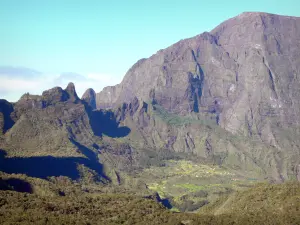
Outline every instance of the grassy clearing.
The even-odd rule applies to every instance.
[[[205,201],[212,202],[221,196],[232,192],[245,189],[253,185],[259,181],[254,178],[241,176],[233,171],[220,166],[204,164],[199,164],[186,160],[165,160],[165,166],[161,167],[155,167],[153,166],[143,171],[139,176],[147,185],[149,189],[158,192],[161,197],[171,199],[172,202],[175,208],[180,208],[181,205],[187,202],[191,202],[195,203]]]
[[[193,184],[186,183],[184,184],[179,184],[173,185],[176,187],[183,188],[187,190],[189,192],[195,192],[200,190],[204,190],[205,188],[205,186],[201,186]]]
[[[149,189],[154,191],[158,193],[159,194],[161,198],[166,198],[165,191],[166,193],[166,189],[165,185],[166,181],[162,181],[161,183],[152,183],[148,185],[148,187]]]

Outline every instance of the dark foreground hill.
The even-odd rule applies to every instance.
[[[299,183],[289,183],[277,185],[270,185],[262,184],[243,192],[236,193],[233,195],[225,196],[212,206],[204,207],[200,214],[182,213],[177,213],[171,212],[161,205],[154,196],[140,196],[127,193],[105,193],[103,189],[92,188],[92,185],[87,186],[83,189],[69,180],[61,178],[46,182],[42,180],[23,177],[9,176],[1,174],[4,178],[0,180],[0,223],[5,225],[12,224],[99,224],[103,225],[116,224],[149,224],[192,225],[201,224],[205,225],[212,224],[239,224],[294,225],[300,223],[300,218],[299,214],[300,206],[300,188]],[[15,189],[20,192],[11,191]],[[31,191],[27,187],[32,187]],[[38,188],[43,188],[43,192]]]

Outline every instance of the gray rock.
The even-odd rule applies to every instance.
[[[67,86],[68,87],[64,90],[68,93],[69,97],[69,99],[74,102],[77,102],[79,99],[76,92],[74,83],[70,82]]]
[[[86,102],[86,103],[92,107],[92,109],[96,109],[96,95],[95,91],[91,88],[90,88],[86,90],[81,99]]]
[[[139,60],[126,74],[122,82],[116,86],[104,88],[102,92],[98,93],[96,99],[97,108],[113,108],[125,102],[129,103],[136,97],[146,102],[153,101],[162,106],[170,112],[185,115],[195,112],[201,114],[208,112],[216,115],[217,122],[220,126],[233,133],[241,133],[245,135],[259,135],[266,142],[275,145],[276,141],[271,131],[270,124],[280,122],[281,126],[288,127],[292,124],[298,126],[300,122],[299,109],[299,80],[298,76],[300,69],[300,18],[261,13],[251,13],[246,12],[221,24],[210,32],[206,32],[189,39],[182,40],[166,49],[159,51],[147,59]]]
[[[206,32],[191,38],[182,40],[167,48],[159,51],[147,59],[141,59],[127,72],[122,82],[118,85],[104,88],[96,97],[96,104],[98,109],[117,108],[123,104],[123,109],[115,110],[120,114],[119,118],[133,130],[138,130],[135,134],[140,142],[144,142],[144,146],[150,146],[157,149],[164,148],[179,152],[191,152],[205,158],[212,158],[216,163],[240,166],[242,170],[252,169],[265,171],[268,176],[281,180],[288,179],[296,175],[294,168],[300,163],[299,142],[300,128],[300,81],[299,77],[300,69],[300,18],[262,13],[256,13],[246,12],[221,24],[210,32]],[[218,127],[196,125],[210,117]],[[158,110],[147,107],[147,112],[140,110],[143,102],[147,104],[152,103]],[[162,119],[156,119],[158,113]]]

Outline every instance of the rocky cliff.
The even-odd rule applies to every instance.
[[[119,117],[125,124],[138,130],[136,133],[143,136],[145,143],[158,149],[162,147],[177,151],[192,152],[207,158],[209,154],[215,156],[223,155],[224,161],[229,161],[232,151],[240,166],[244,163],[241,158],[248,156],[254,168],[258,164],[279,179],[286,179],[292,175],[298,174],[299,154],[298,141],[300,117],[299,111],[300,107],[299,94],[300,81],[299,77],[300,69],[300,18],[261,13],[246,12],[226,21],[218,26],[210,32],[206,32],[189,39],[182,40],[167,48],[159,51],[147,59],[141,59],[128,71],[121,83],[115,86],[104,88],[96,97],[97,108],[118,108]],[[180,129],[172,124],[158,122],[154,115],[162,115],[164,119],[172,118],[180,124]],[[207,126],[197,125],[203,121],[209,121],[218,126],[210,130],[206,130]],[[242,138],[238,145],[227,139],[231,135]],[[159,109],[158,113],[151,113],[151,107]],[[227,134],[221,136],[216,133],[218,129]],[[127,103],[121,106],[123,102]]]
[[[188,39],[182,40],[166,49],[159,51],[149,58],[140,60],[129,70],[120,84],[113,87],[107,87],[101,92],[97,94],[97,108],[112,108],[124,102],[128,103],[136,97],[145,101],[153,101],[164,107],[167,111],[183,115],[187,115],[192,112],[202,114],[208,112],[216,115],[217,122],[220,126],[233,133],[241,133],[245,135],[258,135],[265,141],[276,146],[276,141],[272,132],[271,124],[279,123],[283,128],[292,125],[299,125],[300,120],[299,113],[299,80],[298,76],[300,69],[299,63],[300,41],[300,18],[274,15],[265,13],[244,13],[236,17],[224,22],[213,30]]]

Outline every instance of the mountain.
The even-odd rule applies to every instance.
[[[240,132],[244,134],[261,133],[261,137],[266,141],[272,144],[276,143],[274,137],[268,136],[269,126],[257,122],[265,117],[276,117],[285,127],[299,122],[298,113],[290,110],[291,106],[297,108],[297,88],[299,84],[297,77],[299,70],[299,50],[300,18],[274,15],[263,13],[244,13],[236,17],[224,22],[210,32],[206,32],[192,38],[182,40],[166,49],[159,51],[148,59],[141,59],[129,70],[120,84],[113,87],[107,87],[101,92],[97,94],[97,108],[110,108],[125,102],[129,103],[136,97],[145,101],[153,101],[162,106],[168,111],[184,115],[194,112],[199,113],[208,112],[218,115],[217,119],[220,126],[234,133]]]
[[[77,179],[88,176],[96,181],[100,181],[105,183],[112,180],[104,174],[104,166],[98,155],[100,151],[100,147],[103,143],[100,137],[104,134],[111,135],[119,131],[117,123],[104,112],[93,112],[92,108],[84,101],[79,99],[76,93],[74,83],[70,83],[65,90],[59,87],[55,87],[49,90],[44,91],[41,96],[25,94],[21,97],[19,101],[13,104],[3,100],[0,101],[1,134],[0,137],[0,170],[9,173],[19,173],[34,177],[42,178],[46,178],[50,176],[66,176],[72,179]],[[100,158],[105,161],[105,157]],[[105,124],[101,124],[104,120]]]
[[[254,159],[254,164],[268,164],[272,169],[273,176],[280,180],[284,180],[299,173],[299,143],[298,139],[300,118],[299,113],[299,91],[300,81],[298,77],[300,69],[299,57],[300,47],[300,18],[255,12],[246,12],[224,22],[210,32],[205,32],[192,38],[182,40],[167,48],[159,51],[147,59],[141,59],[127,72],[122,82],[115,86],[104,88],[96,97],[97,108],[116,108],[124,102],[130,106],[147,104],[151,103],[164,110],[166,114],[173,114],[182,118],[191,117],[201,120],[208,118],[219,127],[233,135],[245,138],[245,142],[236,147],[238,152],[245,150],[247,154],[239,153],[232,154],[247,155]],[[209,132],[202,129],[191,130],[194,125],[174,131],[169,129],[159,130],[153,123],[149,132],[144,132],[144,137],[156,135],[157,139],[145,141],[157,147],[168,139],[174,151],[191,151],[205,157],[203,148],[210,152],[220,152],[228,156],[233,147],[228,147],[228,142],[223,142],[222,137],[214,137],[216,131]],[[244,146],[251,141],[259,146],[254,147]],[[220,139],[223,144],[212,143]],[[144,125],[147,118],[143,117]]]
[[[141,59],[127,72],[122,82],[116,86],[104,88],[99,94],[89,88],[80,99],[76,92],[75,85],[71,83],[64,89],[57,87],[45,91],[40,95],[24,94],[15,104],[0,99],[0,170],[8,174],[24,174],[30,178],[50,180],[61,176],[69,179],[84,190],[90,185],[92,190],[96,187],[115,191],[115,189],[137,193],[158,194],[164,205],[176,211],[194,211],[210,203],[216,202],[219,197],[245,189],[263,181],[280,182],[291,180],[300,180],[300,143],[299,88],[300,18],[261,13],[244,13],[221,24],[213,30],[188,39],[182,40],[166,49],[159,51],[148,59]]]
[[[299,70],[299,50],[300,18],[281,16],[263,13],[244,13],[223,23],[210,32],[206,32],[190,39],[182,40],[168,48],[160,51],[148,59],[143,59],[137,62],[126,74],[121,84],[113,87],[107,87],[101,92],[97,94],[97,108],[112,107],[123,102],[130,102],[135,96],[145,101],[152,100],[163,106],[168,111],[185,115],[194,112],[198,113],[209,112],[217,115],[218,124],[225,129],[234,133],[240,132],[246,135],[259,134],[262,139],[271,144],[276,145],[275,135],[271,135],[269,117],[279,122],[285,128],[299,123],[298,112],[293,110],[299,107],[297,91],[299,84],[297,77]]]
[[[0,171],[8,173],[25,174],[32,177],[47,179],[46,178],[54,176],[65,176],[75,180],[88,180],[88,182],[113,183],[121,184],[124,179],[120,177],[122,172],[129,172],[135,169],[144,168],[143,161],[149,159],[147,152],[140,151],[132,148],[130,144],[126,142],[121,142],[117,139],[127,136],[131,132],[129,128],[120,124],[112,111],[100,110],[93,110],[93,101],[90,101],[93,95],[93,91],[87,92],[92,94],[83,96],[83,100],[79,99],[73,83],[69,83],[65,90],[60,87],[55,87],[49,90],[44,91],[41,96],[37,95],[24,94],[17,103],[10,103],[5,100],[0,100]],[[127,186],[135,186],[134,182],[129,182]],[[137,182],[138,188],[141,184],[145,190],[146,186]]]

